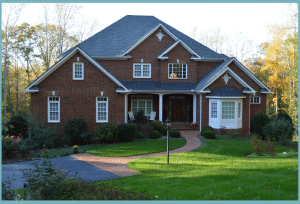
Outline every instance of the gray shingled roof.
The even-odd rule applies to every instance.
[[[136,42],[148,33],[154,28],[161,23],[164,26],[174,35],[179,39],[180,39],[192,49],[201,57],[208,58],[228,58],[225,55],[216,53],[216,52],[187,36],[179,31],[160,20],[153,16],[138,16],[128,15],[107,27],[93,36],[82,42],[77,45],[90,56],[93,57],[99,57],[118,56],[124,54],[124,52],[131,48]],[[72,48],[71,49],[63,53],[62,56],[68,53]]]
[[[196,87],[197,82],[162,82],[157,80],[153,81],[145,81],[127,80],[129,81],[123,80],[125,81],[119,81],[128,89],[132,89],[132,91],[190,91]]]
[[[220,87],[218,88],[209,95],[210,96],[219,96],[223,97],[224,96],[231,97],[235,97],[244,96],[242,92],[237,89],[233,87]]]
[[[196,91],[200,91],[208,82],[208,81],[218,73],[231,59],[232,61],[232,58],[229,58],[227,59],[222,63],[218,66],[211,70],[199,80],[199,82],[196,88]]]

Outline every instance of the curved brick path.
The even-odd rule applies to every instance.
[[[112,173],[121,177],[124,177],[133,175],[138,174],[142,174],[139,172],[131,169],[127,167],[127,163],[135,159],[141,158],[145,158],[149,157],[166,155],[166,152],[159,152],[161,153],[157,153],[142,155],[127,157],[104,157],[94,156],[86,153],[71,155],[73,157],[80,160],[95,166],[99,168]],[[199,132],[194,130],[192,131],[180,131],[182,136],[184,136],[187,142],[183,147],[173,150],[170,151],[170,154],[185,152],[198,148],[201,144],[201,140],[196,136],[200,133]]]

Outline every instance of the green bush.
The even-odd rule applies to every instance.
[[[292,139],[294,130],[293,124],[290,120],[283,118],[279,118],[281,119],[275,119],[275,121],[271,122],[264,126],[263,131],[265,136],[266,135],[270,137],[270,138],[274,139],[281,144],[284,145],[288,144]]]
[[[161,126],[159,130],[159,132],[162,134],[160,135],[167,136],[167,128],[165,126]]]
[[[163,125],[162,124],[161,121],[152,121],[151,124],[152,127],[159,126]]]
[[[152,132],[147,136],[151,139],[157,139],[161,137],[161,133],[158,131],[154,131]]]
[[[207,130],[205,131],[201,134],[204,138],[211,139],[216,139],[216,135],[213,131]]]
[[[136,112],[134,117],[135,119],[135,123],[147,123],[147,118],[146,118],[143,110],[138,111],[137,114]]]
[[[207,131],[211,131],[214,132],[214,129],[210,126],[204,126],[201,131],[201,134]]]
[[[68,118],[67,122],[63,128],[63,131],[64,135],[62,139],[63,144],[72,145],[82,145],[90,143],[92,138],[91,139],[91,134],[87,131],[86,130],[86,122],[83,117],[78,119],[76,118]]]
[[[238,136],[242,131],[241,129],[231,129],[228,134],[229,137],[233,138]]]
[[[28,121],[21,115],[15,115],[11,117],[9,122],[7,123],[8,127],[7,135],[8,134],[12,136],[20,136],[20,134],[23,138],[27,138],[28,136]]]
[[[291,117],[284,111],[279,111],[279,112],[276,116],[275,120],[278,119],[282,119],[283,118],[291,122],[292,124],[293,122],[293,121]]]
[[[136,137],[137,133],[137,128],[136,124],[130,123],[123,123],[118,125],[118,141],[123,142],[129,142],[133,141]]]
[[[53,129],[45,123],[45,121],[38,118],[32,117],[28,119],[29,125],[30,133],[29,131],[30,137],[24,140],[23,139],[23,144],[25,144],[29,149],[34,150],[38,150],[42,149],[44,145],[49,149],[57,147],[60,147],[60,142],[59,142],[57,133],[55,128]]]
[[[266,114],[262,113],[256,113],[251,120],[250,125],[250,132],[256,134],[261,138],[264,140],[265,140],[266,136],[263,131],[264,126],[270,122],[270,120],[268,116]]]
[[[170,130],[169,132],[169,136],[173,138],[180,138],[181,136],[180,132],[177,130]]]
[[[94,134],[93,140],[96,141],[103,143],[107,143],[116,142],[117,140],[118,132],[118,128],[113,124],[102,124],[95,129]]]
[[[251,134],[250,137],[250,143],[254,152],[255,153],[260,156],[264,155],[263,154],[263,153],[267,153],[271,155],[272,156],[276,156],[277,151],[275,142],[269,137],[267,137],[265,142],[259,138],[259,136],[255,134]]]
[[[13,157],[17,155],[18,154],[21,147],[21,139],[20,137],[12,136],[5,136],[7,137],[2,136],[2,155],[5,157]]]
[[[144,137],[143,133],[139,132],[140,133],[137,133],[135,138],[138,139],[143,139]]]

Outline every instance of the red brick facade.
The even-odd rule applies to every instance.
[[[96,126],[100,124],[96,122],[96,97],[101,96],[101,91],[108,99],[108,123],[120,124],[125,122],[125,99],[124,95],[116,92],[118,85],[114,82],[80,53],[77,53],[69,59],[39,84],[40,88],[39,93],[31,93],[31,110],[33,114],[41,117],[47,121],[47,98],[52,95],[52,91],[55,91],[55,95],[60,97],[60,123],[48,123],[52,126],[57,126],[59,134],[62,135],[62,128],[69,117],[84,117],[88,125],[88,131],[93,133]],[[204,62],[191,60],[191,54],[180,43],[167,54],[170,59],[162,60],[157,59],[157,55],[167,47],[174,43],[174,39],[162,30],[164,36],[160,42],[156,35],[159,31],[155,32],[129,53],[133,57],[127,60],[96,60],[118,80],[152,80],[184,82],[195,82],[200,80],[206,73],[220,64],[222,62]],[[251,104],[249,109],[249,94],[245,94],[246,98],[243,99],[243,134],[249,133],[249,112],[251,117],[257,112],[266,112],[266,95],[259,93],[260,86],[246,74],[236,64],[232,63],[228,66],[256,91],[256,95],[261,97],[261,104]],[[202,100],[201,102],[199,93],[197,96],[197,115],[196,120],[199,125],[201,119],[201,127],[209,124],[208,116],[209,106],[209,99],[205,97],[208,94],[202,94]],[[177,59],[181,63],[187,64],[187,79],[168,79],[168,63],[177,63]],[[133,78],[133,63],[140,63],[143,58],[143,63],[151,63],[151,78],[147,79],[137,79]],[[208,87],[213,91],[220,86],[232,86],[242,91],[244,87],[236,80],[232,76],[227,85],[224,82],[223,75]],[[77,62],[77,57],[79,57],[79,61],[84,63],[84,80],[73,80],[73,62]],[[153,109],[156,113],[156,121],[159,117],[159,99],[158,94],[152,94],[153,98]],[[131,111],[131,96],[129,93],[128,98],[128,111]],[[200,103],[202,103],[202,117],[200,110]]]

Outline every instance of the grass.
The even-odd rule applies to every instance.
[[[116,144],[115,145],[103,146],[92,149],[87,150],[86,152],[90,154],[98,156],[115,157],[123,157],[148,154],[166,151],[167,146],[167,142],[166,138],[161,140],[151,140],[139,142],[135,142]],[[169,141],[169,150],[171,150],[179,148],[185,145],[186,141],[185,140],[171,139]]]
[[[129,167],[135,169],[143,174],[131,176],[113,180],[97,182],[96,184],[107,183],[122,187],[126,190],[137,192],[145,191],[150,194],[152,199],[163,200],[267,200],[298,200],[298,153],[293,153],[286,155],[282,155],[282,152],[298,151],[297,147],[277,146],[278,154],[276,157],[267,156],[257,157],[248,157],[244,156],[253,152],[248,140],[244,139],[223,139],[214,140],[203,140],[203,145],[195,150],[188,152],[170,155],[170,164],[166,165],[166,156],[154,157],[139,159],[133,161],[128,164]]]

